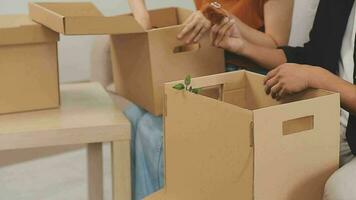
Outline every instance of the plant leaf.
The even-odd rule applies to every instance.
[[[191,79],[192,79],[191,75],[187,75],[184,82],[186,86],[189,86],[191,83]]]
[[[184,90],[185,88],[184,84],[180,83],[172,87],[175,89],[180,90]]]
[[[203,89],[199,88],[195,88],[191,90],[193,91],[192,92],[196,94],[197,94]]]

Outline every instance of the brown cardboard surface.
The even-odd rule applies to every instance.
[[[166,115],[164,120],[165,136],[165,171],[166,185],[163,190],[149,197],[150,200],[165,199],[171,200],[186,199],[198,200],[233,199],[274,200],[321,200],[324,185],[328,177],[337,169],[339,162],[339,95],[320,90],[308,90],[293,96],[283,101],[276,101],[264,93],[263,76],[243,71],[239,71],[196,78],[192,80],[193,87],[209,87],[218,85],[222,87],[222,101],[184,91],[179,91],[172,88],[177,82],[167,83],[165,87],[166,101]],[[294,121],[286,125],[286,130],[300,130],[302,131],[283,135],[283,122]],[[308,124],[313,120],[312,126]]]
[[[27,111],[54,108],[59,107],[59,90],[57,56],[57,43],[43,43],[39,44],[30,44],[10,46],[0,46],[0,89],[1,93],[0,104],[0,114]]]
[[[32,21],[29,16],[25,15],[0,15],[0,45],[8,45],[23,44],[36,43],[55,42],[59,40],[59,36],[58,34],[43,26]]]
[[[183,79],[187,74],[195,77],[224,72],[224,59],[223,50],[211,46],[208,34],[203,38],[195,48],[183,48],[187,46],[182,42],[175,38],[183,27],[181,24],[191,12],[185,9],[177,8],[168,8],[150,11],[150,14],[153,26],[159,27],[144,33],[132,34],[121,34],[112,36],[112,53],[113,71],[116,89],[118,93],[156,115],[162,114],[163,108],[164,91],[163,83],[171,81]],[[175,53],[175,48],[182,49],[190,49],[187,51]]]
[[[230,104],[226,104],[212,99],[178,91],[171,88],[167,90],[167,107],[165,120],[165,124],[166,178],[167,189],[168,193],[176,199],[196,200],[197,199],[232,199],[229,197],[237,196],[243,199],[252,199],[253,155],[253,150],[251,146],[250,127],[252,120],[252,112],[242,109]],[[210,111],[214,108],[214,112]]]
[[[334,94],[326,96],[318,97],[317,100],[312,99],[261,109],[254,111],[255,173],[254,179],[255,185],[255,199],[277,199],[298,200],[317,200],[322,199],[324,185],[328,177],[338,168],[339,146],[339,126],[339,107],[336,106],[339,99],[339,95]],[[307,116],[314,116],[314,125],[313,129],[292,134],[287,135],[283,135],[282,122],[289,120],[301,118]],[[302,126],[305,124],[301,123],[298,125]]]
[[[1,93],[0,104],[0,114],[55,108],[59,107],[59,89],[57,51],[57,43],[59,34],[41,25],[34,22],[27,15],[2,15],[0,18],[0,89]]]
[[[137,22],[132,15],[108,16],[103,16],[101,12],[95,7],[95,5],[89,2],[80,2],[76,3],[72,2],[60,3],[37,3],[29,2],[29,13],[32,19],[48,27],[57,32],[68,35],[92,35],[111,34],[134,33],[144,32],[144,30]]]

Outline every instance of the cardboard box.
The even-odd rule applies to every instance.
[[[162,114],[163,106],[163,84],[170,81],[179,80],[190,74],[192,77],[202,76],[224,72],[224,59],[223,50],[211,46],[208,34],[203,38],[199,44],[187,45],[175,38],[183,27],[182,23],[193,12],[188,10],[180,8],[173,8],[161,9],[150,11],[151,22],[154,28],[153,30],[145,31],[134,18],[131,14],[115,16],[104,16],[91,2],[80,2],[78,3],[29,3],[29,12],[32,19],[56,31],[67,35],[108,34],[112,34],[112,45],[111,52],[113,67],[113,72],[116,90],[118,93],[156,115]]]
[[[59,35],[45,27],[32,21],[27,15],[2,15],[0,18],[0,90],[1,94],[0,103],[0,114],[54,108],[59,107],[59,91],[58,74],[57,51],[57,42],[59,39]]]
[[[263,76],[247,72],[241,71],[215,75],[193,79],[193,87],[204,88],[216,88],[217,100],[212,98],[183,91],[179,91],[172,88],[175,83],[169,83],[165,85],[166,103],[164,124],[165,132],[165,175],[166,185],[164,189],[145,199],[154,200],[211,200],[224,199],[259,200],[321,200],[325,183],[329,176],[339,167],[339,112],[340,108],[339,95],[321,90],[309,90],[293,96],[280,102],[274,100],[264,92]]]
[[[176,39],[177,35],[184,28],[182,24],[191,13],[191,11],[179,8],[169,8],[149,12],[155,29],[139,34],[125,34],[112,36],[112,55],[113,71],[116,90],[119,94],[127,98],[155,115],[161,115],[163,110],[164,90],[164,83],[182,79],[188,75],[196,77],[220,73],[224,72],[225,61],[224,60],[223,50],[213,47],[210,41],[209,34],[205,34],[199,44],[187,45],[183,42]]]
[[[108,17],[103,15],[95,6],[95,5],[89,2],[71,2],[49,3],[29,2],[29,14],[33,20],[46,26],[57,32],[67,35],[101,35],[106,34],[129,33],[138,33],[144,31],[142,27],[137,23],[133,16],[129,15],[112,16]]]

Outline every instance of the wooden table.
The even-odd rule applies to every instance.
[[[89,200],[99,200],[103,199],[103,170],[102,143],[111,141],[112,147],[113,191],[113,196],[114,200],[131,200],[131,183],[130,160],[130,142],[131,138],[129,121],[124,116],[121,112],[113,103],[108,95],[100,85],[96,83],[84,83],[80,84],[67,84],[61,85],[61,109],[56,109],[32,112],[4,115],[0,116],[0,150],[15,150],[29,148],[82,144],[88,144],[88,181]]]

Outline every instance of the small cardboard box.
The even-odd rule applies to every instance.
[[[198,44],[188,45],[177,39],[178,33],[182,30],[184,21],[192,12],[188,10],[180,8],[169,8],[151,11],[150,13],[152,24],[157,28],[136,34],[122,34],[112,36],[112,58],[114,79],[116,90],[119,94],[139,105],[155,115],[161,115],[163,110],[164,92],[164,83],[181,79],[188,75],[195,77],[220,73],[224,72],[224,67],[225,63],[224,59],[223,50],[213,47],[210,41],[209,34],[205,34]]]
[[[263,76],[247,72],[241,71],[215,75],[193,79],[193,87],[204,88],[217,88],[213,98],[173,89],[174,82],[165,85],[166,103],[164,124],[165,132],[165,188],[145,199],[154,200],[206,200],[229,199],[254,200],[322,200],[324,185],[329,176],[339,167],[339,112],[340,108],[339,95],[321,90],[309,90],[293,96],[280,102],[274,100],[264,92]]]
[[[199,44],[187,45],[176,39],[177,35],[183,27],[182,23],[193,12],[188,10],[180,8],[170,8],[154,10],[150,11],[151,21],[154,29],[145,31],[134,18],[131,14],[115,16],[104,16],[92,3],[88,2],[69,3],[29,3],[29,12],[32,19],[48,27],[57,32],[67,35],[91,35],[112,34],[112,43],[111,52],[113,67],[113,72],[116,90],[118,93],[156,115],[162,114],[163,106],[163,93],[164,88],[163,83],[171,81],[183,79],[187,75],[194,77],[215,74],[224,72],[224,57],[223,50],[211,46],[208,34],[201,40]]]
[[[57,51],[57,43],[59,39],[58,34],[43,26],[34,22],[26,15],[2,15],[0,18],[0,90],[1,94],[0,103],[0,114],[54,108],[59,107],[59,91],[58,74]]]

